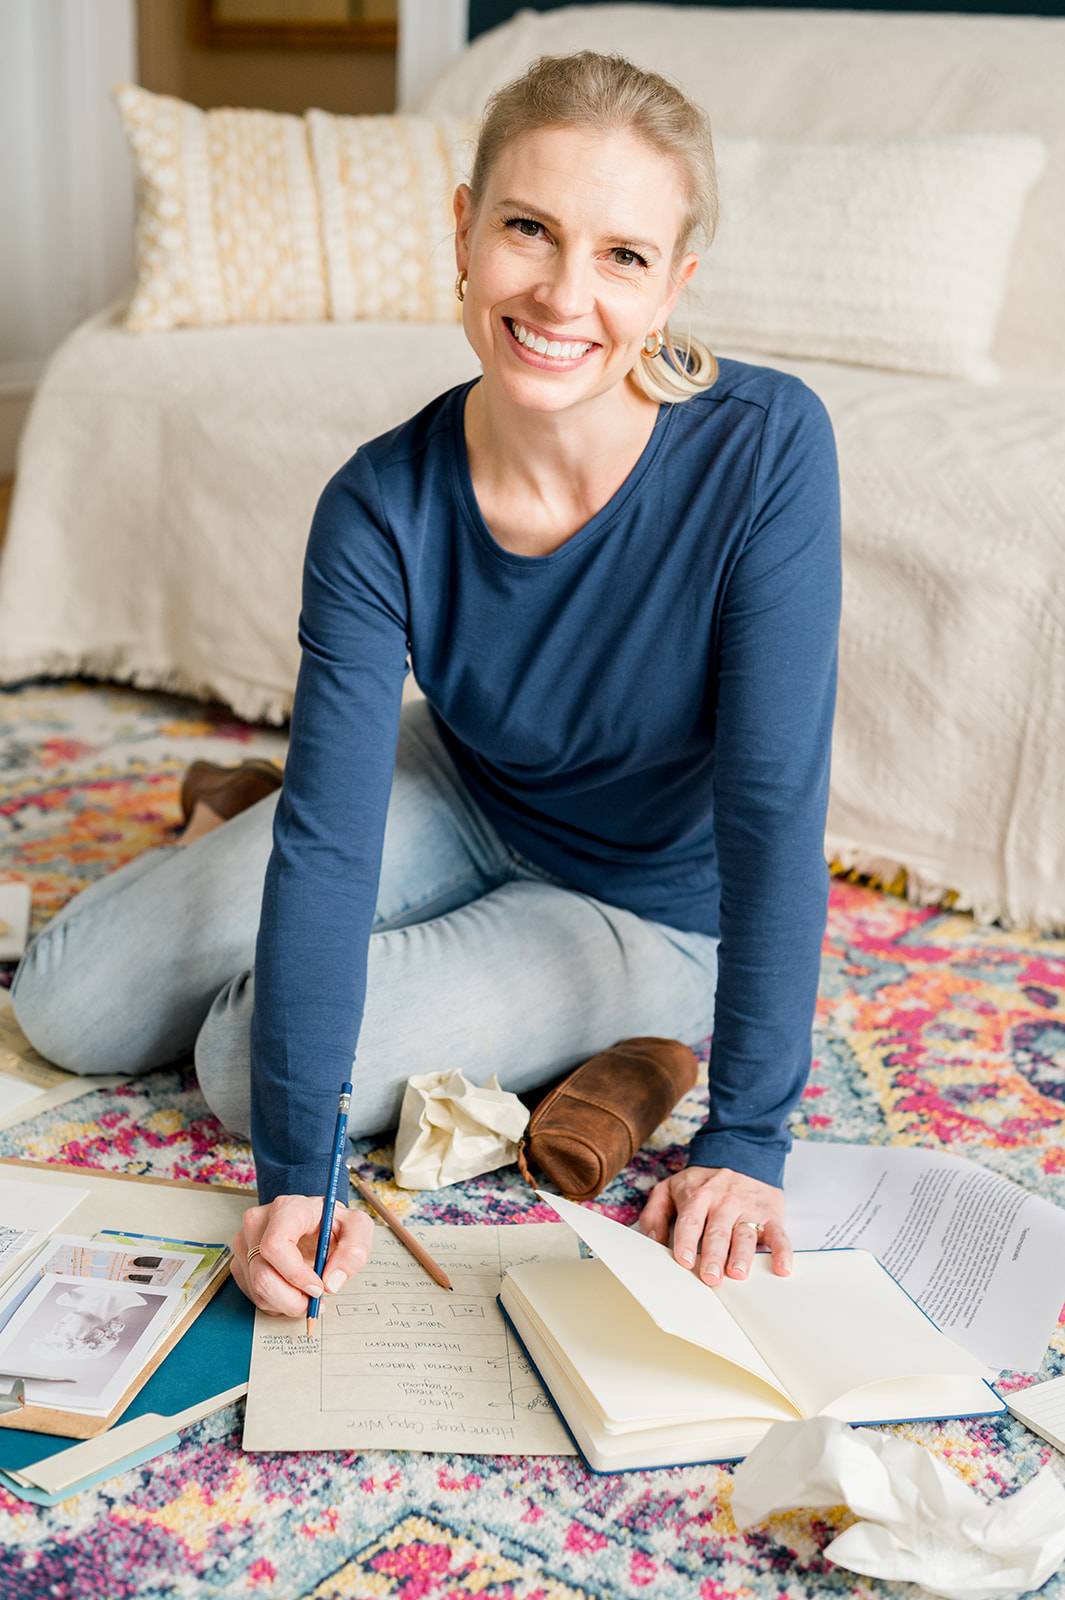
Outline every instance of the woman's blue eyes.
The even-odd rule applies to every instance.
[[[542,225],[534,219],[523,216],[517,216],[504,219],[506,227],[513,228],[517,225],[527,223],[535,228],[540,228]],[[647,268],[649,264],[645,258],[637,252],[627,247],[614,247],[616,252],[620,252],[633,257],[643,268]],[[531,238],[532,235],[520,234],[521,237]]]

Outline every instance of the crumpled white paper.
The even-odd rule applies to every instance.
[[[515,1094],[501,1089],[495,1073],[482,1086],[471,1083],[460,1069],[410,1076],[405,1090],[395,1144],[394,1177],[398,1185],[414,1189],[436,1189],[498,1168],[517,1159],[517,1141],[528,1124],[530,1113]]]
[[[1048,1465],[1021,1489],[1002,1500],[988,1502],[922,1446],[901,1437],[823,1417],[775,1424],[733,1473],[732,1514],[737,1527],[744,1528],[786,1509],[846,1505],[864,1519],[839,1534],[821,1553],[834,1563],[868,1576],[912,1582],[947,1600],[985,1600],[1039,1588],[1065,1561],[1065,1489]]]

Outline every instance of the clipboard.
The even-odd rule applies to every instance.
[[[38,1504],[52,1505],[179,1445],[179,1432],[244,1396],[248,1382],[255,1309],[231,1277],[137,1395],[123,1418],[109,1431],[84,1442],[11,1429],[0,1433],[0,1484],[17,1497]]]
[[[46,1185],[62,1184],[89,1192],[67,1216],[62,1226],[65,1233],[94,1234],[102,1229],[229,1243],[240,1226],[244,1211],[257,1200],[252,1189],[130,1174],[104,1173],[70,1164],[28,1161],[15,1157],[0,1157],[0,1174]],[[0,1427],[85,1441],[107,1431],[116,1423],[195,1320],[230,1277],[228,1267],[205,1286],[107,1415],[102,1418],[30,1404],[0,1415]]]

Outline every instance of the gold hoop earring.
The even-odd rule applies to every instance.
[[[467,273],[463,270],[458,273],[455,284],[455,294],[460,302],[464,300],[465,294],[465,287],[467,279]]]
[[[664,345],[663,335],[661,329],[654,329],[651,334],[647,335],[643,342],[643,354],[650,359],[656,358],[662,350]],[[656,341],[650,349],[648,346],[648,338]]]

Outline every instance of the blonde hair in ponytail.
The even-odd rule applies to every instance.
[[[720,214],[716,170],[709,116],[666,77],[640,68],[620,54],[584,50],[565,55],[536,57],[523,74],[490,95],[480,121],[469,184],[475,210],[485,192],[490,171],[506,143],[531,131],[552,127],[627,131],[644,139],[652,148],[673,161],[681,174],[688,206],[674,249],[670,275],[695,240],[711,245]],[[647,397],[659,402],[682,402],[711,387],[718,376],[718,360],[704,342],[691,335],[689,303],[686,333],[682,349],[668,324],[662,329],[663,351],[653,359],[642,353],[628,377]]]

